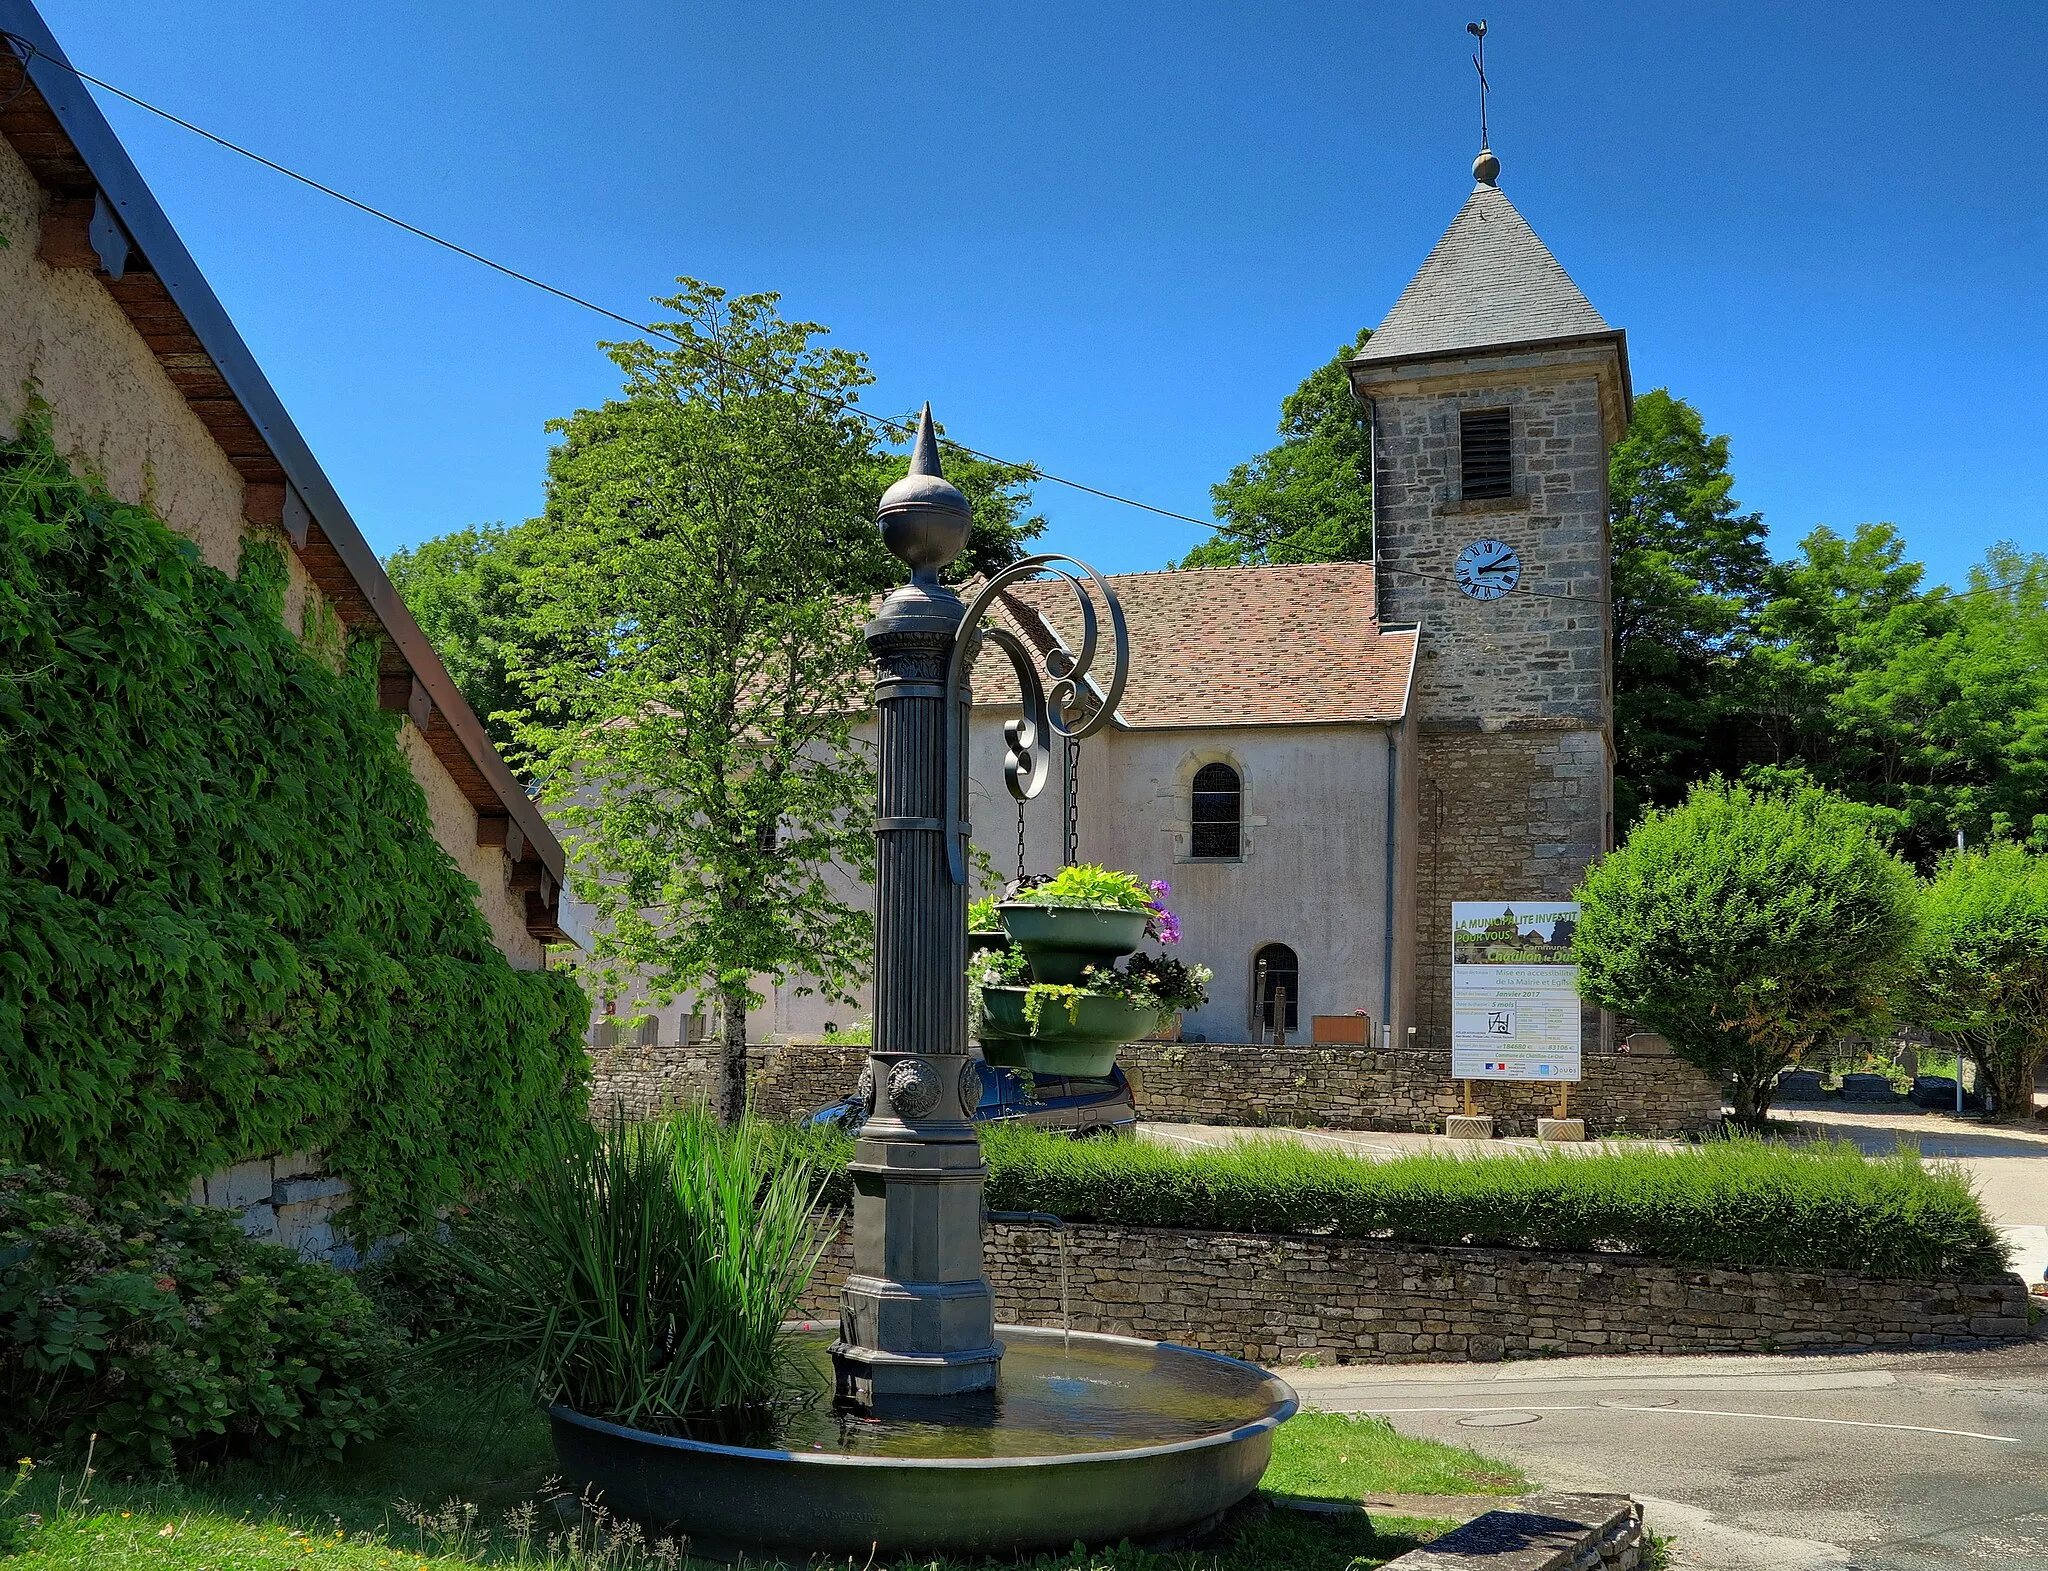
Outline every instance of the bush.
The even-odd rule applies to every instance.
[[[1867,810],[1812,787],[1775,795],[1713,781],[1696,787],[1684,805],[1646,815],[1620,847],[1591,869],[1578,896],[1583,908],[1575,939],[1582,994],[1602,1007],[1631,1015],[1669,1040],[1676,1056],[1731,1084],[1736,1117],[1753,1123],[1766,1115],[1776,1075],[1804,1053],[1872,1020],[1912,931],[1914,882],[1910,871],[1876,841]]]
[[[660,1122],[631,1125],[616,1113],[601,1130],[580,1120],[553,1125],[541,1140],[538,1166],[526,1182],[434,1240],[419,1242],[429,1272],[449,1284],[448,1335],[438,1340],[438,1353],[491,1376],[523,1379],[537,1400],[632,1425],[741,1425],[785,1396],[791,1382],[790,1347],[780,1328],[793,1314],[826,1242],[813,1222],[821,1188],[797,1146],[779,1142],[751,1119],[724,1130],[705,1109],[693,1108]]]
[[[1904,1011],[1921,1024],[1945,1034],[1967,1051],[1992,1089],[2000,1116],[2023,1117],[2031,1114],[2036,1066],[2048,1049],[2048,859],[2010,844],[1947,856],[1922,895]]]
[[[237,1451],[272,1458],[339,1457],[347,1444],[372,1438],[392,1415],[397,1341],[349,1279],[277,1246],[250,1241],[233,1212],[174,1204],[96,1201],[64,1190],[37,1168],[0,1168],[0,1438],[7,1456],[82,1449],[97,1433],[97,1454],[118,1464],[166,1467],[195,1456]]]
[[[1378,1239],[1402,1243],[1631,1253],[1672,1262],[1854,1271],[1879,1277],[1982,1280],[2006,1270],[2004,1247],[1963,1176],[1922,1166],[1911,1151],[1870,1161],[1845,1141],[1786,1147],[1745,1137],[1711,1141],[1685,1152],[1611,1150],[1589,1155],[1416,1156],[1376,1161],[1317,1151],[1285,1139],[1260,1139],[1210,1151],[1187,1151],[1145,1141],[1079,1141],[1027,1128],[1001,1126],[983,1130],[990,1209],[1047,1212],[1075,1221],[1122,1225]],[[805,1130],[784,1137],[812,1163],[845,1164],[853,1143],[842,1133]]]

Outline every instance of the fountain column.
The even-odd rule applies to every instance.
[[[972,515],[965,496],[943,476],[928,404],[921,419],[909,473],[883,494],[878,516],[887,548],[912,569],[912,582],[889,595],[865,633],[878,667],[878,836],[873,1048],[863,1082],[869,1112],[853,1158],[853,1268],[845,1286],[834,1358],[838,1396],[867,1406],[899,1397],[942,1396],[988,1389],[995,1384],[1002,1353],[982,1264],[982,1185],[986,1173],[972,1119],[980,1082],[966,1045],[966,890],[949,873],[948,748],[965,748],[967,693],[958,691],[959,725],[948,725],[945,677],[966,608],[936,575],[965,548]]]

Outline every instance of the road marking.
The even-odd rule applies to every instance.
[[[1511,1407],[1375,1407],[1348,1410],[1378,1413],[1459,1413],[1597,1411],[1601,1409],[1684,1416],[1705,1416],[1857,1427],[1895,1431],[1906,1431],[2017,1444],[2025,1443],[2022,1438],[1926,1426],[1840,1419],[1802,1415],[1786,1415],[1634,1405],[1611,1402],[1596,1404],[1517,1404]]]

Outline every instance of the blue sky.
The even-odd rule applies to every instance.
[[[1278,3],[1141,5],[499,4],[40,0],[47,20],[79,66],[404,217],[633,315],[682,272],[740,290],[770,289],[873,360],[876,407],[895,412],[926,396],[958,440],[1178,511],[1209,515],[1207,485],[1270,440],[1280,398],[1355,329],[1378,321],[1464,199],[1477,127],[1464,21],[1485,11],[1502,185],[1608,320],[1628,329],[1637,388],[1667,384],[1733,437],[1739,497],[1764,513],[1782,554],[1812,525],[1894,520],[1937,578],[1957,579],[1994,539],[2047,550],[2048,219],[2039,192],[2048,118],[2031,15],[2020,6]],[[616,386],[600,320],[448,256],[113,101],[109,115],[379,551],[473,522],[524,517],[538,505],[548,418],[601,400]],[[1199,530],[1044,485],[1050,543],[1116,570],[1154,568],[1194,543]]]

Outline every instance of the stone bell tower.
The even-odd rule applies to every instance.
[[[1608,453],[1630,420],[1631,391],[1624,333],[1607,325],[1498,187],[1499,160],[1482,149],[1466,204],[1349,369],[1354,392],[1368,411],[1373,444],[1376,587],[1381,622],[1419,625],[1419,657],[1410,707],[1418,729],[1415,867],[1415,1017],[1419,1046],[1450,1052],[1450,903],[1460,900],[1567,898],[1612,838],[1612,683]],[[1585,1011],[1585,1047],[1597,1047],[1601,1017]]]

